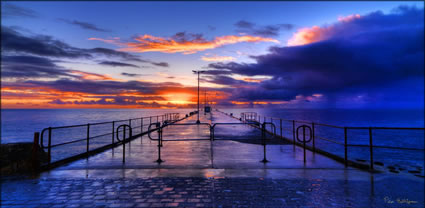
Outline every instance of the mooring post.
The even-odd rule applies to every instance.
[[[344,159],[345,165],[347,168],[348,164],[348,158],[347,143],[347,127],[344,127]]]
[[[39,143],[39,132],[35,132],[34,134],[34,138],[32,152],[32,169],[34,170],[38,170],[39,168],[40,162],[39,153],[38,155]]]
[[[50,166],[51,160],[51,141],[52,129],[50,126],[48,129],[49,134],[48,139],[48,163]]]
[[[372,131],[372,127],[369,127],[369,138],[370,154],[370,162],[371,166],[370,166],[373,171],[374,168],[373,153],[373,146]]]

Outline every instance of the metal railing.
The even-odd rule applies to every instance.
[[[258,126],[258,122],[235,123],[216,123],[212,124],[208,123],[172,123],[170,124],[166,123],[162,123],[158,122],[157,123],[153,123],[149,126],[149,130],[152,125],[156,126],[154,130],[148,132],[148,138],[154,141],[158,141],[157,148],[158,146],[158,157],[156,162],[160,164],[160,163],[165,162],[161,157],[161,149],[163,146],[163,141],[198,141],[207,140],[213,142],[215,139],[215,129],[217,126],[228,125],[251,125]],[[166,127],[173,126],[203,126],[201,125],[207,126],[210,131],[209,139],[172,139],[166,140],[168,139],[163,139],[163,132]],[[264,122],[261,126],[261,143],[263,146],[263,158],[260,162],[266,163],[270,161],[268,161],[266,155],[266,144],[267,146],[266,137],[266,126],[269,125],[273,127],[275,133],[276,128],[274,124],[268,122]],[[158,138],[156,139],[152,138],[151,135],[154,131],[157,131]],[[211,160],[213,160],[213,156],[211,156]],[[272,134],[272,136],[274,135],[276,134]],[[224,139],[219,139],[222,140]],[[233,140],[235,139],[230,139]]]
[[[305,149],[310,149],[313,153],[317,152],[333,158],[338,161],[343,162],[346,166],[350,165],[364,168],[364,164],[359,163],[349,159],[349,147],[359,147],[368,148],[369,160],[368,168],[374,170],[375,159],[374,158],[374,152],[377,149],[384,149],[414,151],[418,151],[424,153],[425,149],[420,147],[409,147],[401,146],[405,143],[399,142],[400,146],[393,146],[375,142],[374,139],[374,133],[379,130],[397,130],[398,132],[403,131],[418,131],[422,132],[422,136],[418,136],[423,140],[424,136],[425,128],[419,127],[409,128],[411,127],[348,127],[325,124],[307,121],[292,120],[258,115],[254,120],[251,115],[256,115],[252,112],[248,112],[246,113],[241,113],[241,118],[235,118],[244,122],[251,122],[255,121],[259,123],[269,122],[278,126],[279,131],[278,135],[273,129],[266,130],[266,131],[289,141],[296,145],[300,146],[304,148],[304,162],[305,160]],[[331,150],[324,150],[324,148],[317,148],[317,141],[325,141],[334,145],[343,146],[343,156],[338,155]],[[335,132],[325,131],[328,136],[318,135],[317,130],[321,128],[329,128],[333,130],[340,130],[342,135],[335,136],[341,139],[327,138],[331,135],[336,133]],[[358,130],[368,131],[367,133],[362,135],[358,134],[354,136],[349,137],[349,133]],[[303,128],[303,140],[299,139],[298,129]],[[365,144],[358,144],[349,142],[349,140],[363,141]],[[307,134],[305,131],[306,127],[308,130]],[[310,142],[311,140],[311,145],[306,145]],[[227,115],[230,115],[228,113],[222,112]],[[306,136],[310,138],[306,140]]]
[[[40,145],[43,150],[47,150],[48,163],[43,165],[49,166],[53,164],[69,161],[83,157],[87,157],[91,154],[99,152],[125,143],[136,137],[146,133],[151,130],[145,127],[157,122],[172,123],[180,120],[180,113],[167,113],[165,114],[152,116],[105,122],[92,123],[76,125],[49,127],[42,130],[40,134]],[[129,128],[131,133],[129,138],[125,139],[125,128]],[[55,154],[55,160],[52,159],[52,150],[61,149],[58,154]],[[118,135],[119,131],[124,133],[123,140],[119,140]],[[119,127],[124,127],[121,131]],[[80,150],[85,147],[85,151]],[[115,129],[116,125],[119,128]]]

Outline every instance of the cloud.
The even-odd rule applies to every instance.
[[[360,93],[372,90],[393,98],[392,102],[402,102],[398,95],[386,89],[394,83],[409,82],[405,80],[419,80],[423,86],[424,69],[424,10],[410,7],[400,7],[389,14],[384,14],[380,12],[375,12],[359,17],[355,16],[324,27],[310,28],[314,38],[306,38],[313,41],[302,45],[283,47],[271,47],[268,54],[252,57],[256,63],[213,63],[207,66],[213,69],[207,72],[220,78],[224,75],[254,76],[256,75],[271,76],[272,78],[245,88],[234,89],[230,100],[259,101],[263,99],[279,99],[285,101],[293,100],[299,95],[306,97],[315,94],[324,94],[324,97],[355,96]],[[417,100],[423,99],[423,94],[417,94],[416,103],[424,103]],[[406,87],[397,93],[405,94],[409,91]]]
[[[208,24],[208,29],[212,31],[215,31],[216,29],[216,27],[209,25]]]
[[[141,74],[137,74],[131,73],[122,72],[121,75],[131,77],[138,77],[143,76]]]
[[[234,61],[236,58],[229,56],[212,56],[206,57],[208,56],[203,56],[201,58],[203,61],[216,62]]]
[[[283,30],[288,31],[286,30],[291,30],[294,26],[291,24],[277,24],[273,25],[259,26],[254,23],[243,20],[236,22],[235,25],[237,27],[236,31],[240,33],[247,33],[247,34],[263,36],[270,37],[278,36],[281,31]]]
[[[258,36],[252,36],[248,35],[240,36],[230,35],[217,37],[212,40],[207,40],[200,34],[191,34],[182,32],[176,34],[169,38],[157,37],[150,35],[145,35],[136,37],[133,42],[123,42],[119,39],[111,39],[93,38],[89,38],[89,40],[94,40],[101,41],[107,43],[114,44],[121,47],[119,50],[129,52],[140,52],[138,53],[149,52],[176,53],[191,54],[210,49],[212,49],[226,45],[234,44],[244,42],[268,42],[279,43],[279,41],[275,39],[262,37]]]
[[[69,74],[67,70],[61,67],[56,65],[52,60],[46,58],[31,56],[2,56],[2,63],[1,61],[2,68],[1,72],[2,78],[46,78],[69,77],[76,77]]]
[[[112,61],[101,61],[103,62],[99,62],[99,64],[104,65],[106,65],[114,67],[129,67],[140,68],[139,66],[132,64],[125,63]]]
[[[28,53],[36,55],[45,56],[55,57],[74,58],[90,58],[93,56],[86,51],[78,48],[72,47],[62,41],[56,40],[49,36],[41,35],[30,37],[23,36],[22,34],[8,27],[2,26],[1,37],[2,51],[11,52],[17,52]]]
[[[163,67],[169,67],[169,64],[166,62],[149,62],[153,65]]]
[[[132,61],[151,64],[155,66],[168,67],[168,63],[164,62],[156,62],[149,60],[140,58],[140,57],[129,53],[100,47],[88,49],[73,47],[62,41],[52,38],[54,37],[43,35],[37,35],[30,37],[25,36],[10,27],[2,26],[1,35],[2,36],[1,43],[1,48],[3,53],[7,52],[30,54],[41,56],[60,58],[78,58],[93,59],[100,56],[103,56],[111,58],[119,58],[125,61]]]
[[[3,79],[7,78],[11,79],[12,78],[26,79],[33,78],[31,79],[52,78],[69,78],[73,79],[94,80],[117,80],[106,75],[102,75],[94,73],[85,72],[77,70],[72,70],[59,66],[52,60],[47,58],[35,56],[20,55],[16,56],[6,56],[2,55],[2,67],[1,74]]]
[[[18,17],[37,18],[39,15],[33,10],[29,9],[12,4],[8,3],[2,3],[2,7],[4,7],[1,9],[2,13],[1,16],[4,18],[14,17]]]
[[[75,25],[83,29],[95,31],[102,32],[110,32],[110,30],[100,28],[97,26],[91,23],[85,22],[74,20],[69,20],[61,18],[59,18],[59,20],[68,24]]]

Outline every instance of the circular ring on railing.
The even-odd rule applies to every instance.
[[[119,137],[119,131],[122,126],[124,128],[124,132],[127,126],[129,129],[129,138],[133,137],[132,136],[132,130],[131,126],[130,126],[126,124],[121,124],[123,125],[118,126],[116,132],[116,139],[120,142],[124,141],[126,139],[125,136],[125,134],[123,140],[120,140]]]
[[[160,122],[155,122],[157,123],[151,123],[148,127],[148,135],[149,139],[153,140],[157,140],[155,139],[153,139],[150,134],[151,134],[151,126],[156,125],[155,127],[158,128],[160,127]]]
[[[311,141],[312,139],[312,130],[310,126],[306,125],[302,125],[300,126],[296,129],[296,133],[297,137],[296,137],[299,142],[303,142],[307,143]],[[304,141],[305,137],[305,128],[308,128],[310,133],[309,136],[310,134],[310,138],[307,140],[305,140]],[[299,139],[299,133],[298,133],[300,128],[303,128],[303,134],[304,132],[303,139],[303,140],[302,140]]]

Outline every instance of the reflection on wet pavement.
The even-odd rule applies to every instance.
[[[307,163],[303,163],[302,149],[281,141],[276,141],[268,137],[268,141],[274,145],[267,145],[267,159],[271,162],[265,163],[260,162],[263,158],[263,148],[260,144],[261,134],[256,128],[238,125],[217,126],[215,130],[215,141],[210,141],[210,129],[208,125],[168,126],[163,131],[163,146],[161,150],[161,157],[165,162],[160,164],[156,163],[158,152],[158,142],[150,139],[146,136],[133,140],[126,148],[126,163],[122,164],[122,146],[115,148],[85,159],[80,160],[41,174],[33,178],[2,181],[2,206],[7,207],[423,207],[424,199],[424,179],[407,175],[396,176],[383,173],[371,173],[351,168],[346,168],[341,164],[324,156],[307,151]],[[217,123],[238,122],[237,120],[220,113],[215,112],[206,116],[201,114],[201,123]],[[180,123],[195,123],[197,116],[192,116]],[[151,137],[157,138],[156,132]]]

